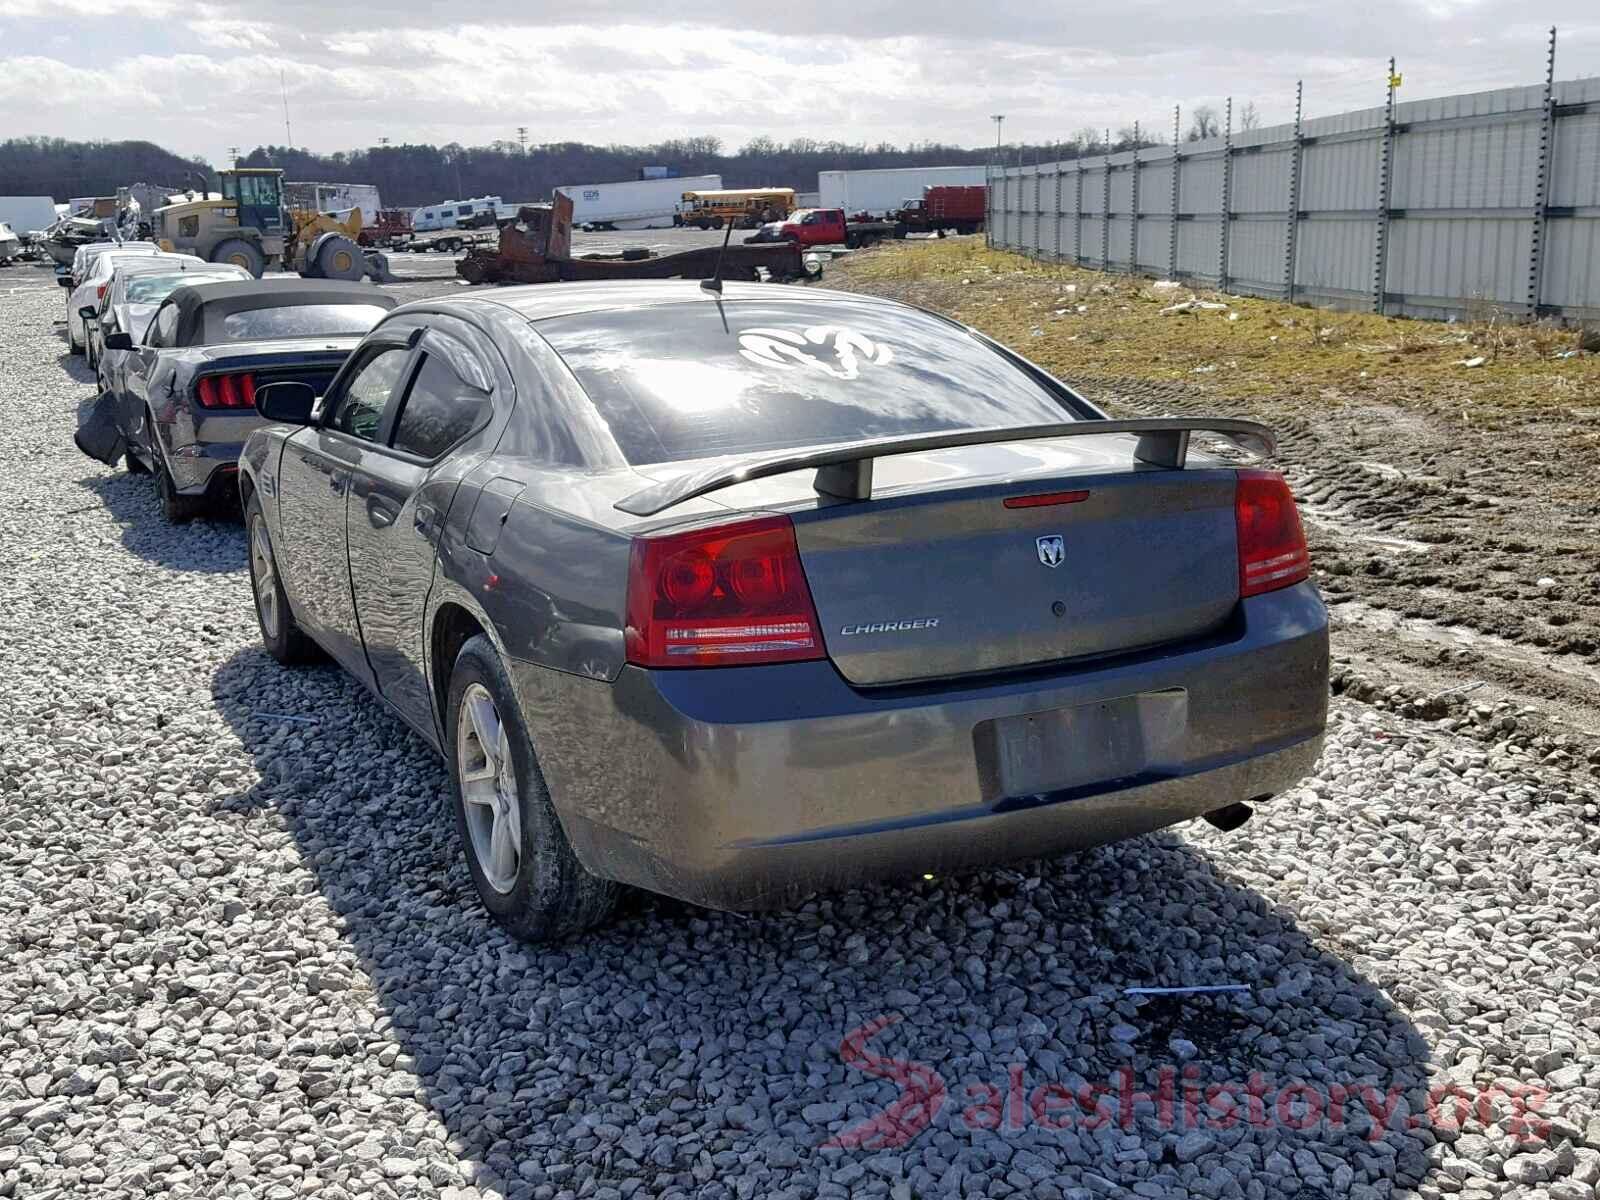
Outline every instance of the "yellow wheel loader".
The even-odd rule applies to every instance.
[[[320,212],[284,209],[282,198],[282,170],[273,168],[237,168],[219,171],[221,193],[194,196],[156,210],[152,216],[155,240],[166,250],[190,253],[209,261],[236,264],[259,278],[268,268],[296,272],[305,277],[358,280],[370,273],[381,278],[383,262],[371,263],[356,241],[363,225],[360,209],[353,209],[343,222]]]

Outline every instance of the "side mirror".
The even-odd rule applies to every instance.
[[[69,289],[73,287],[73,281],[69,275],[63,274],[57,276],[57,280],[58,286]]]
[[[98,309],[93,306],[83,306],[78,310],[80,317],[87,319],[95,319],[98,315]]]
[[[257,388],[255,394],[255,406],[258,413],[267,420],[287,424],[308,424],[317,398],[315,390],[308,384],[296,381],[283,381],[261,385]]]
[[[104,339],[104,347],[108,350],[132,351],[135,347],[130,333],[119,331],[107,334]]]

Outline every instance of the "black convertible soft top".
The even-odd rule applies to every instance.
[[[398,304],[395,297],[367,284],[328,280],[280,279],[268,280],[248,280],[184,284],[174,290],[168,300],[180,313],[171,344],[183,347],[206,344],[206,326],[208,321],[215,327],[223,317],[250,310],[308,305],[374,305],[389,311]]]

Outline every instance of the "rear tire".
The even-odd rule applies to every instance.
[[[327,240],[318,251],[317,266],[321,277],[334,280],[359,281],[365,273],[363,254],[358,246],[349,238],[338,236]]]
[[[319,647],[298,627],[276,566],[275,553],[258,497],[253,494],[247,506],[245,518],[251,587],[264,646],[277,661],[285,665],[300,665],[320,659]]]
[[[459,651],[452,671],[446,709],[447,756],[450,768],[456,824],[470,876],[483,904],[512,936],[527,942],[553,941],[579,933],[605,921],[615,908],[621,887],[589,873],[575,857],[552,803],[509,679],[491,642],[481,634],[470,638]]]
[[[179,493],[166,465],[158,451],[155,466],[156,485],[163,518],[170,524],[184,524],[201,515],[205,507],[203,498],[187,496]]]
[[[223,241],[214,248],[209,261],[238,266],[248,271],[253,277],[260,278],[265,271],[265,257],[259,246],[245,239],[236,238]]]

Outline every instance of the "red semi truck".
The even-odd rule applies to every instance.
[[[986,216],[987,190],[985,185],[963,186],[936,185],[925,188],[922,200],[907,200],[894,218],[907,232],[934,232],[941,236],[952,229],[961,234],[970,234],[983,230]]]

